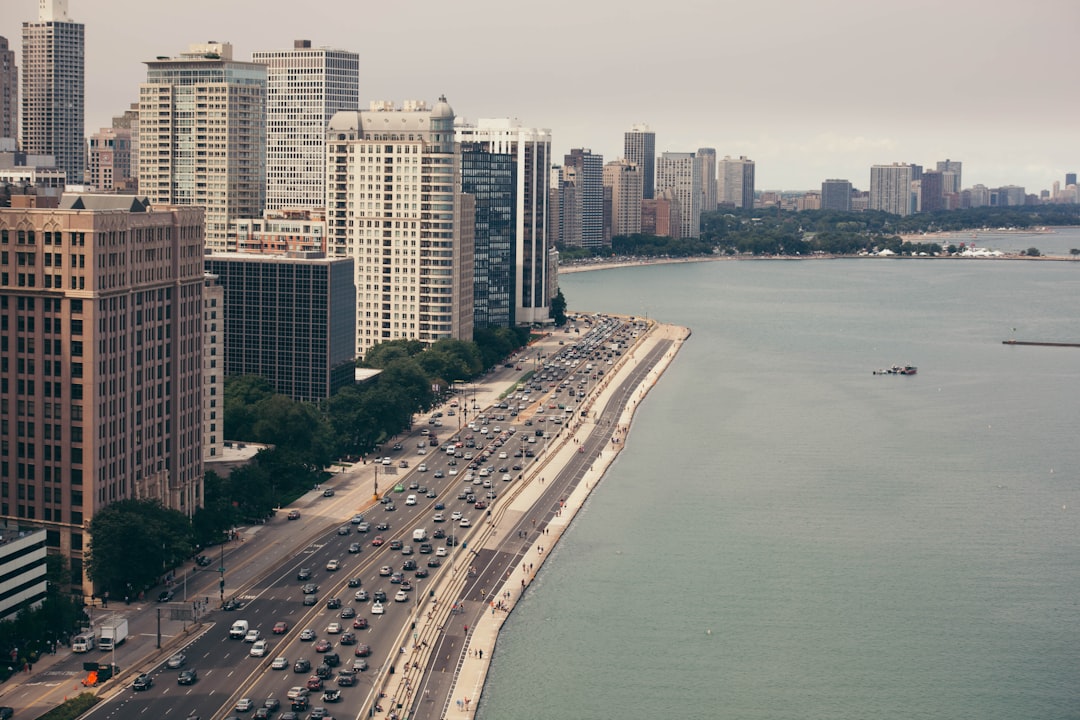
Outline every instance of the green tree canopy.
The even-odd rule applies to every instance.
[[[96,513],[90,524],[91,541],[86,564],[87,573],[99,591],[109,590],[115,598],[132,591],[137,592],[154,585],[163,573],[193,553],[190,520],[180,512],[165,508],[158,501],[129,499],[115,502]]]

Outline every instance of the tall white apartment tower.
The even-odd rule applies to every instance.
[[[555,271],[548,263],[550,240],[548,198],[549,168],[551,164],[551,131],[547,129],[524,128],[519,120],[506,118],[488,119],[480,118],[474,126],[459,123],[456,127],[456,138],[461,143],[478,143],[486,152],[510,154],[513,158],[515,190],[514,290],[515,322],[520,325],[550,322],[549,276]]]
[[[67,0],[39,0],[39,13],[37,22],[25,22],[22,26],[23,52],[21,112],[21,149],[29,154],[54,156],[58,167],[65,170],[68,183],[81,183],[86,165],[84,122],[84,78],[85,72],[84,25],[70,21],[67,11]]]
[[[718,199],[720,203],[738,208],[753,208],[754,200],[755,162],[743,156],[733,160],[730,156],[725,156],[719,163],[719,178]]]
[[[695,238],[700,236],[701,197],[701,173],[699,160],[694,153],[664,152],[656,161],[656,191],[658,195],[667,190],[672,190],[679,205],[680,217],[679,237]]]
[[[147,62],[147,80],[140,87],[139,153],[138,167],[139,189],[153,204],[198,205],[205,207],[206,247],[212,250],[227,250],[228,219],[261,216],[265,189],[265,134],[266,66],[257,63],[234,61],[230,43],[212,43],[192,46],[178,58],[161,58]]]
[[[443,97],[432,107],[420,101],[405,102],[400,109],[388,102],[372,102],[369,111],[340,111],[333,116],[327,130],[327,246],[329,255],[354,257],[357,306],[356,355],[361,358],[374,344],[395,339],[414,339],[428,345],[445,338],[471,340],[473,324],[473,232],[476,208],[472,197],[460,192],[460,151],[454,136],[454,112]]]
[[[254,52],[251,60],[267,66],[266,133],[266,209],[325,207],[325,153],[326,129],[331,117],[340,110],[356,109],[359,105],[358,80],[359,55],[339,49],[312,48],[310,40],[295,40],[293,50]]]
[[[882,211],[903,216],[911,214],[913,205],[912,198],[913,165],[894,163],[890,165],[875,165],[871,167],[871,172],[869,196],[869,209]]]

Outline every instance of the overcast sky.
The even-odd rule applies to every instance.
[[[515,117],[527,126],[551,129],[556,159],[575,147],[588,147],[608,161],[621,157],[623,133],[636,123],[646,123],[656,134],[657,153],[714,147],[719,157],[744,155],[756,161],[757,189],[817,189],[824,178],[844,178],[867,190],[872,163],[910,162],[930,167],[947,158],[963,161],[963,186],[1018,184],[1035,193],[1080,168],[1076,77],[1080,0],[1050,0],[1029,4],[960,0],[771,0],[767,2],[556,0],[529,3],[485,0],[390,2],[263,0],[68,0],[71,19],[86,24],[86,133],[90,134],[136,100],[146,61],[160,55],[176,56],[190,44],[212,40],[232,42],[235,59],[250,60],[252,51],[290,49],[295,38],[359,53],[361,108],[371,100],[435,100],[444,93],[457,115],[473,121],[481,117]],[[21,22],[37,18],[37,0],[1,0],[0,34],[8,38],[21,68]]]

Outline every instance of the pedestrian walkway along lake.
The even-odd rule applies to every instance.
[[[646,719],[667,716],[753,718],[1078,718],[1080,654],[1080,515],[1080,348],[1003,346],[1008,337],[1061,343],[1080,341],[1080,267],[1073,263],[836,260],[832,261],[699,263],[580,273],[559,279],[571,309],[639,315],[690,327],[694,333],[636,415],[625,446],[502,629],[477,715],[484,720],[549,717]],[[872,370],[894,364],[918,365],[917,376],[872,375]]]

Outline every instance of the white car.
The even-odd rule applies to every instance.
[[[266,640],[260,639],[253,644],[248,654],[253,657],[261,657],[265,656],[268,649],[268,644]]]
[[[457,475],[458,471],[455,467],[451,467],[448,471],[448,475],[453,476]]]
[[[336,559],[332,559],[327,562],[326,566],[326,570],[331,571],[337,571],[340,567],[340,561]]]
[[[261,632],[257,629],[249,629],[244,638],[244,642],[250,643],[254,643],[261,639]]]
[[[451,515],[451,520],[453,521],[457,521],[461,519],[462,519],[463,515],[461,511],[453,511]]]
[[[289,662],[287,658],[283,656],[279,656],[274,659],[271,664],[271,669],[276,670],[286,670],[289,666]]]
[[[254,705],[253,701],[249,698],[241,698],[236,702],[235,707],[236,712],[245,712],[249,711],[253,709]]]
[[[305,696],[311,692],[307,690],[307,688],[300,686],[292,686],[288,691],[286,695],[289,700],[293,700],[301,696]]]
[[[444,557],[447,555],[447,551],[446,547],[441,546],[436,548],[435,555],[438,557]]]
[[[509,457],[508,456],[507,452],[503,451],[501,451],[498,456],[499,459],[506,459]]]
[[[342,625],[338,622],[330,622],[326,629],[326,634],[339,634],[342,630]]]
[[[395,596],[394,600],[397,602],[404,602],[408,601],[409,597],[407,592],[403,590],[398,590]]]
[[[417,504],[417,498],[415,494],[411,494],[406,497],[405,505],[412,506]]]
[[[426,463],[422,463],[416,468],[417,472],[427,472],[428,469]]]
[[[462,518],[459,523],[459,526],[463,528],[467,528],[471,526],[470,520],[467,518]]]
[[[371,613],[375,615],[379,615],[384,614],[385,610],[383,604],[380,602],[374,602],[371,608]]]

